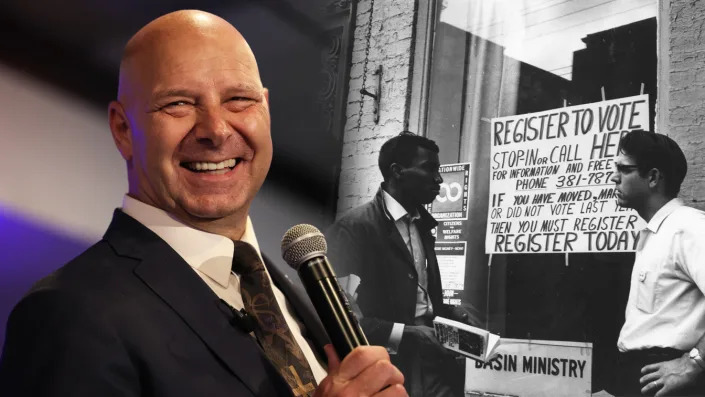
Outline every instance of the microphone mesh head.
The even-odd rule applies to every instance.
[[[284,235],[281,242],[282,258],[292,267],[298,270],[299,265],[305,261],[313,257],[326,255],[327,251],[327,244],[323,235],[317,227],[307,224],[299,224],[289,229]]]

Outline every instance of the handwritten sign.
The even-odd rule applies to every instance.
[[[619,207],[615,201],[614,184],[611,180],[620,137],[632,130],[649,128],[648,94],[632,97],[515,116],[491,119],[492,136],[490,179],[490,199],[485,246],[486,253],[622,252],[635,251],[637,233],[645,225],[635,211]]]
[[[591,396],[592,344],[588,343],[553,341],[534,341],[515,339],[502,339],[496,348],[494,358],[486,362],[466,359],[465,395],[474,395],[489,393],[528,397],[549,396],[562,397]]]

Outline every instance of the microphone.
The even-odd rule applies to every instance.
[[[316,227],[306,224],[300,224],[289,229],[282,238],[282,255],[284,260],[297,271],[308,294],[330,338],[333,345],[341,360],[357,346],[370,345],[351,309],[350,305],[337,280],[333,270],[326,257],[327,249],[327,244],[323,235]]]
[[[229,322],[232,326],[238,328],[245,333],[249,333],[255,330],[256,325],[256,321],[248,312],[243,309],[239,310],[239,311],[233,307],[223,299],[220,299],[220,301],[225,307],[229,309],[233,316]]]

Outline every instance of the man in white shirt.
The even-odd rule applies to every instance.
[[[241,34],[225,20],[199,10],[173,12],[148,23],[128,41],[121,64],[118,98],[109,105],[109,122],[113,138],[127,165],[129,191],[102,241],[33,287],[10,315],[5,347],[0,363],[0,390],[14,396],[218,396],[322,396],[345,395],[404,396],[403,376],[390,362],[384,347],[358,347],[341,362],[329,344],[325,348],[328,364],[327,372],[315,352],[322,349],[326,335],[294,286],[260,253],[248,213],[252,200],[266,178],[272,155],[267,91],[262,85],[254,56]],[[247,306],[257,324],[237,310]],[[249,289],[252,279],[261,281]]]
[[[677,144],[667,136],[644,131],[632,131],[620,140],[620,152],[615,161],[616,170],[611,180],[616,183],[616,194],[619,206],[635,209],[648,225],[639,235],[624,323],[618,338],[619,360],[612,392],[618,395],[703,395],[705,337],[705,215],[702,211],[686,206],[676,197],[687,170],[686,159]]]

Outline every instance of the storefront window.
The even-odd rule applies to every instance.
[[[441,164],[469,163],[467,225],[463,237],[467,242],[463,290],[456,294],[460,302],[484,309],[487,329],[504,337],[593,343],[593,390],[601,390],[603,363],[613,360],[618,332],[623,322],[633,256],[630,239],[622,249],[582,250],[560,249],[550,253],[545,251],[512,253],[491,251],[486,245],[492,186],[492,122],[495,118],[542,112],[644,95],[642,129],[653,131],[657,88],[657,21],[658,5],[656,0],[482,0],[442,0],[432,6],[429,42],[431,48],[425,61],[426,77],[422,86],[414,89],[425,91],[422,131],[439,144]],[[607,177],[599,182],[608,187]]]

